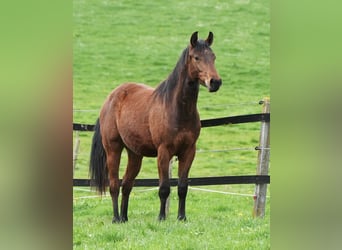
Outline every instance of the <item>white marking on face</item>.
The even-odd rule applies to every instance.
[[[205,85],[208,87],[206,88],[210,88],[210,79],[208,78],[205,79]]]

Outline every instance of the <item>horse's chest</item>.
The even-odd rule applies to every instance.
[[[188,147],[193,145],[196,141],[199,135],[200,131],[200,127],[196,127],[192,126],[191,128],[187,127],[176,127],[170,128],[172,127],[165,128],[164,132],[159,134],[161,136],[156,136],[154,141],[155,141],[157,145],[164,144],[168,146],[166,147],[173,148],[175,152],[178,151],[182,150]]]
[[[196,142],[197,139],[199,135],[200,129],[195,127],[191,129],[185,128],[178,129],[178,132],[175,134],[174,139],[174,144],[177,145],[181,146],[186,145],[191,145]]]

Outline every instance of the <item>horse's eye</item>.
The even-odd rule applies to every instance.
[[[196,56],[193,58],[197,61],[201,59],[197,56]]]

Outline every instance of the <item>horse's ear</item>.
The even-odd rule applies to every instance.
[[[198,31],[197,31],[193,33],[191,37],[190,42],[192,47],[195,47],[198,39]]]
[[[208,37],[205,41],[209,46],[211,46],[213,42],[214,36],[213,38],[213,34],[210,30]]]

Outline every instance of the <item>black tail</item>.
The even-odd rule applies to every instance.
[[[94,133],[92,141],[89,170],[91,181],[91,185],[96,187],[96,188],[101,194],[105,193],[106,185],[108,181],[108,172],[106,164],[106,155],[102,142],[102,138],[100,130],[100,125],[99,120],[98,118],[94,129]]]

